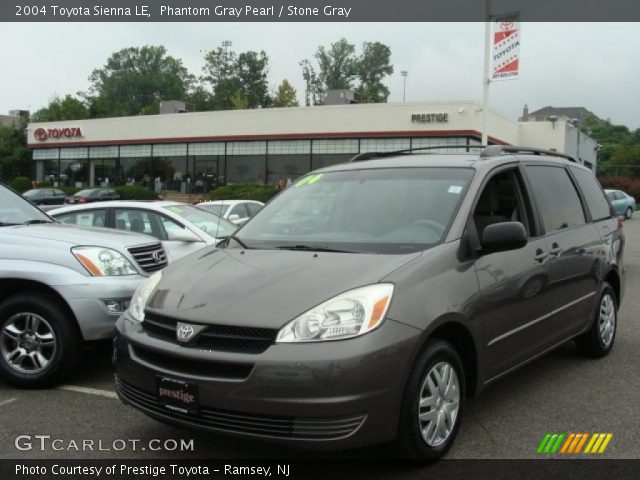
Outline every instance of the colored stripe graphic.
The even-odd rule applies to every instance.
[[[552,432],[546,434],[538,446],[537,451],[538,454],[553,454],[557,453],[564,454],[577,454],[581,453],[594,454],[598,454],[603,453],[606,449],[613,436],[613,433],[594,433],[590,435],[589,433],[556,433]]]

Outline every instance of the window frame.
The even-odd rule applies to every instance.
[[[596,179],[596,184],[599,188],[603,196],[609,205],[609,216],[597,219],[593,219],[585,194],[580,187],[580,184],[578,180],[574,175],[573,169],[577,167],[566,166],[567,170],[576,190],[577,190],[583,206],[583,211],[586,213],[585,218],[589,218],[586,223],[594,223],[611,219],[615,217],[615,212],[601,184]],[[616,194],[623,195],[620,191],[615,191]]]

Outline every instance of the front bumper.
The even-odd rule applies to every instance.
[[[139,275],[116,277],[90,277],[87,283],[54,287],[67,303],[73,312],[77,321],[83,337],[85,341],[104,339],[112,337],[114,332],[114,327],[120,313],[110,311],[107,307],[105,301],[112,300],[129,301],[140,282],[147,278]]]
[[[187,427],[319,448],[350,448],[394,439],[406,380],[421,332],[417,329],[388,319],[378,330],[354,339],[339,341],[303,344],[274,344],[259,354],[242,354],[185,347],[146,335],[140,323],[131,320],[126,313],[118,320],[114,349],[117,391],[122,400],[158,420]],[[166,409],[156,398],[157,380],[160,375],[197,384],[199,400],[199,414],[181,413]]]

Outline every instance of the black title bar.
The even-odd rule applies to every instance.
[[[417,22],[482,21],[486,19],[486,1],[490,1],[490,12],[495,15],[507,12],[520,11],[522,21],[539,22],[569,21],[578,22],[640,22],[640,1],[635,0],[409,0],[219,0],[4,0],[0,4],[0,22]]]

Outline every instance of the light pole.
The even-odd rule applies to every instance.
[[[403,104],[406,100],[406,80],[408,75],[408,71],[404,70],[403,70],[400,72],[403,78]]]

